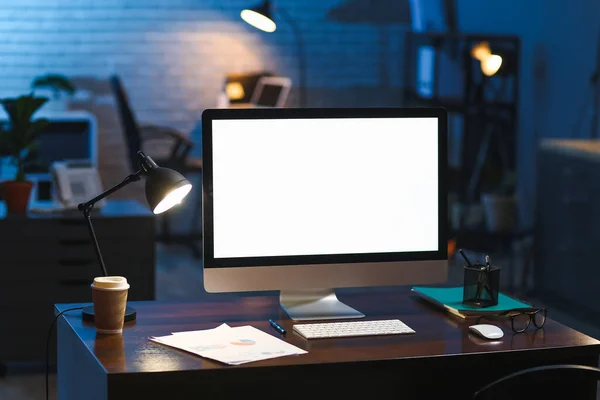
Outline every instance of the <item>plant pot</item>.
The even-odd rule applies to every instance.
[[[2,193],[2,198],[6,204],[7,212],[10,214],[26,214],[27,211],[31,193],[33,186],[33,182],[23,181],[6,181],[1,184],[0,188]]]
[[[485,220],[487,229],[492,232],[505,232],[515,230],[517,219],[517,202],[515,196],[505,196],[493,194],[482,194],[481,200],[484,212]]]

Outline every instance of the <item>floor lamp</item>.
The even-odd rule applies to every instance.
[[[286,21],[293,31],[296,40],[299,76],[299,101],[300,107],[307,107],[306,77],[306,57],[303,39],[297,22],[289,15],[285,9],[278,8],[274,10]],[[272,6],[270,0],[265,0],[264,2],[254,7],[242,10],[240,15],[243,20],[256,28],[269,33],[276,31],[276,25]]]

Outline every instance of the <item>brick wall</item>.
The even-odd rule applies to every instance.
[[[123,161],[122,136],[106,80],[110,74],[117,74],[122,78],[139,121],[167,125],[189,132],[200,118],[203,109],[215,107],[217,95],[226,73],[266,70],[289,76],[296,82],[298,74],[294,37],[289,26],[280,20],[277,32],[269,34],[261,32],[244,23],[239,17],[240,9],[256,4],[258,0],[1,0],[0,9],[0,96],[19,94],[27,90],[32,78],[43,73],[60,73],[72,77],[82,89],[71,103],[71,107],[89,109],[98,116],[100,130],[99,141],[102,177],[106,184],[113,183],[123,175],[126,167]],[[347,24],[325,21],[327,10],[342,0],[279,0],[275,5],[286,9],[299,25],[304,37],[308,61],[309,104],[316,106],[339,106],[398,105],[401,74],[402,38],[403,26],[383,27],[361,24]],[[289,102],[294,103],[295,96],[293,92]]]

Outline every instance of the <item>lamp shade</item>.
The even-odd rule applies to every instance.
[[[266,32],[274,32],[276,29],[276,25],[273,18],[273,15],[270,0],[265,0],[264,2],[254,7],[242,10],[240,16],[244,21],[258,29],[262,30]]]
[[[147,172],[145,191],[147,201],[154,214],[160,214],[168,210],[182,201],[192,189],[191,183],[181,174],[173,170],[166,168],[156,167]]]

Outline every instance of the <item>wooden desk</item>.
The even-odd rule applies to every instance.
[[[247,398],[257,393],[264,398],[327,398],[326,391],[336,398],[374,398],[374,394],[382,398],[469,398],[475,390],[494,379],[513,371],[532,366],[557,363],[571,363],[597,365],[600,351],[600,342],[551,320],[547,321],[544,330],[515,335],[505,328],[505,337],[499,342],[485,342],[469,335],[467,325],[409,295],[406,289],[387,291],[341,294],[341,300],[365,313],[368,319],[399,318],[416,331],[415,335],[317,340],[306,341],[292,331],[293,322],[280,311],[277,297],[235,297],[228,295],[210,295],[206,302],[132,302],[138,313],[138,320],[125,328],[122,336],[97,336],[93,325],[82,322],[78,311],[58,320],[58,392],[60,400],[81,399],[139,399]],[[308,354],[274,359],[238,366],[227,366],[148,341],[148,336],[163,335],[176,331],[212,328],[223,322],[236,326],[249,324],[275,335],[266,321],[270,318],[279,319],[287,331],[285,340],[308,351]],[[583,396],[573,395],[578,400],[596,389],[592,386],[578,387],[585,392]],[[64,304],[55,307],[59,311],[74,306]]]
[[[0,211],[0,266],[2,273],[0,280],[0,308],[5,322],[0,330],[0,362],[44,361],[46,336],[53,317],[53,304],[67,302],[91,302],[90,282],[101,273],[86,222],[79,211],[70,211],[22,216],[12,216]],[[155,290],[154,265],[155,220],[153,214],[139,203],[129,200],[108,200],[104,208],[93,210],[92,219],[109,274],[127,276],[133,286],[129,296],[134,300],[153,300]],[[11,328],[5,328],[9,320]]]

